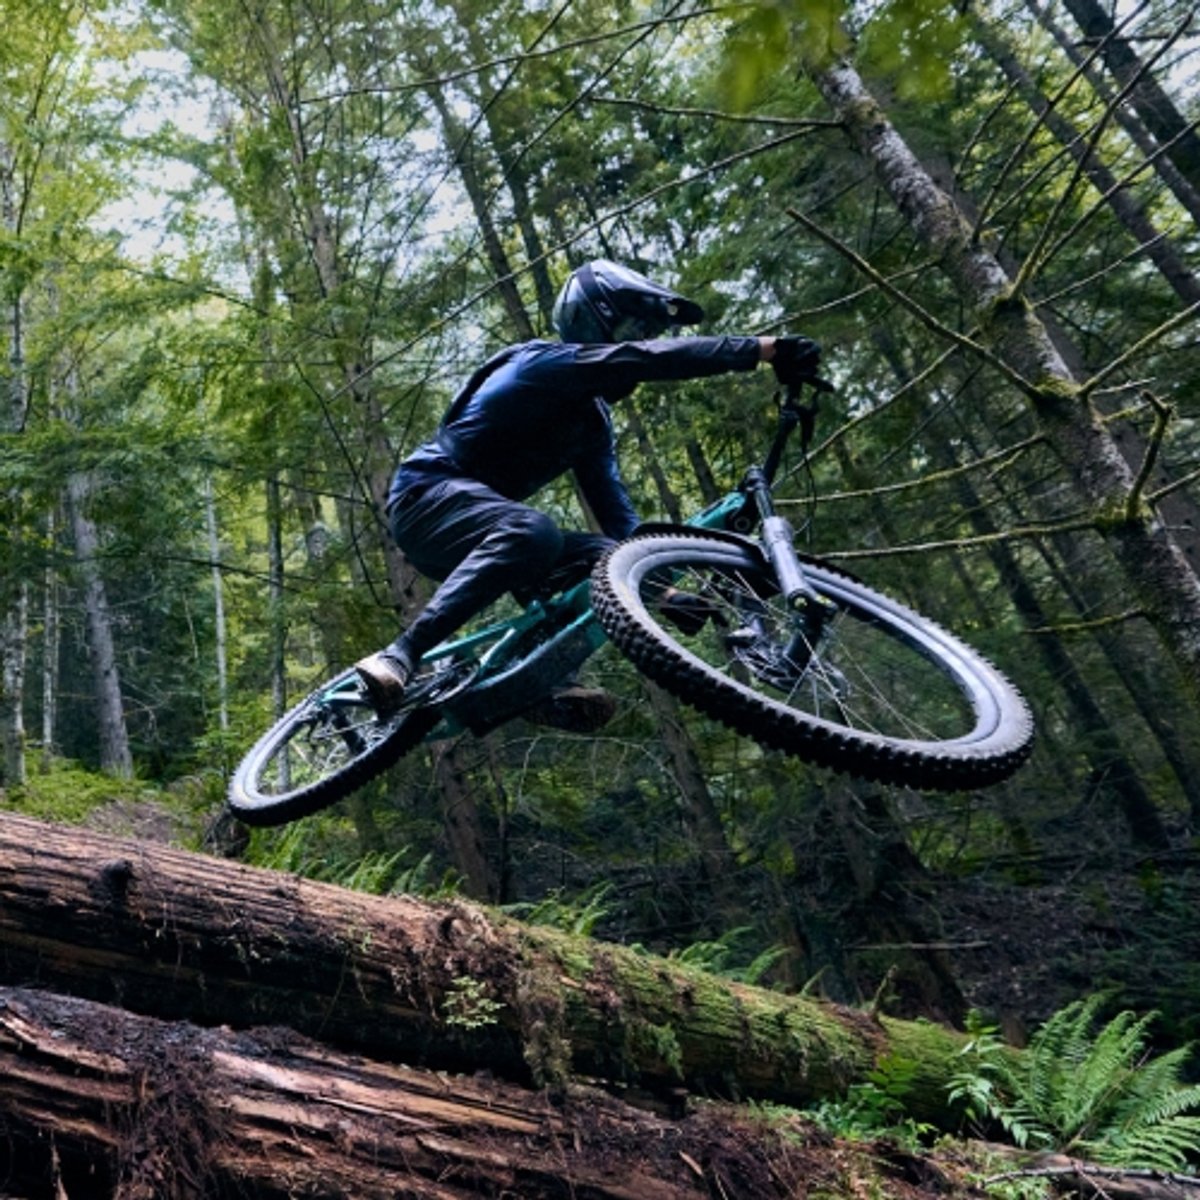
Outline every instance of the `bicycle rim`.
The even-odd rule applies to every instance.
[[[232,811],[246,824],[263,826],[283,823],[330,805],[381,773],[424,739],[436,726],[442,701],[467,684],[474,668],[446,664],[419,674],[410,685],[408,700],[395,712],[381,716],[369,702],[355,671],[349,669],[318,687],[273,726],[245,756],[230,783],[229,800]]]
[[[673,534],[634,539],[617,547],[599,564],[593,583],[593,603],[609,638],[649,676],[698,709],[771,748],[862,777],[930,789],[951,790],[991,783],[1010,775],[1028,755],[1033,725],[1026,704],[1008,681],[974,650],[927,619],[846,575],[823,565],[806,565],[806,579],[832,606],[832,616],[818,628],[789,609],[775,588],[770,571],[753,546],[697,535]],[[657,599],[666,583],[707,598],[715,615],[696,635],[684,635],[658,617]]]

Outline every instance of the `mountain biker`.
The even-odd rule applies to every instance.
[[[705,336],[661,338],[672,327],[698,324],[704,317],[699,305],[627,267],[601,258],[573,271],[560,291],[551,317],[561,341],[536,340],[508,347],[481,365],[454,399],[435,434],[399,465],[386,500],[391,536],[417,571],[442,582],[420,614],[392,644],[358,662],[355,668],[373,704],[382,712],[396,709],[419,658],[504,593],[528,594],[538,583],[564,587],[585,577],[607,547],[631,534],[640,523],[617,467],[609,409],[643,381],[689,379],[751,369],[766,360],[784,385],[812,378],[819,362],[819,346],[805,337]],[[602,533],[562,531],[550,517],[524,503],[535,491],[571,470]],[[685,628],[702,625],[707,605],[698,597],[672,590],[665,595],[659,610]]]

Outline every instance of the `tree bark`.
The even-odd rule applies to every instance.
[[[526,927],[465,902],[427,903],[405,896],[375,897],[208,857],[9,816],[0,817],[0,984],[48,988],[166,1019],[243,1028],[277,1023],[345,1050],[442,1069],[488,1069],[512,1082],[558,1084],[582,1077],[670,1092],[680,1089],[801,1104],[842,1092],[887,1053],[914,1063],[916,1073],[906,1104],[921,1120],[948,1121],[946,1086],[962,1043],[957,1033],[934,1025],[893,1020],[734,983],[648,954],[540,928]]]
[[[133,763],[124,716],[120,679],[106,589],[99,565],[99,540],[95,524],[86,511],[90,490],[88,479],[77,473],[70,476],[67,485],[70,518],[78,563],[84,582],[84,597],[91,665],[93,670],[101,769],[119,778],[132,778]]]
[[[0,1116],[8,1158],[3,1183],[7,1194],[50,1194],[50,1184],[64,1197],[113,1196],[120,1200],[177,1200],[197,1196],[412,1198],[446,1200],[484,1195],[518,1195],[528,1200],[581,1194],[597,1200],[675,1200],[711,1196],[710,1184],[756,1171],[766,1182],[778,1140],[761,1129],[758,1140],[715,1146],[716,1112],[669,1120],[581,1089],[558,1099],[487,1079],[452,1076],[341,1054],[280,1028],[241,1033],[131,1015],[116,1008],[26,989],[0,988]],[[756,1196],[788,1195],[782,1182]]]
[[[814,75],[818,87],[922,244],[934,254],[971,311],[977,316],[992,352],[1024,381],[1041,431],[1069,472],[1079,495],[1092,507],[1098,527],[1145,612],[1195,695],[1200,697],[1200,580],[1162,523],[1150,513],[1128,511],[1135,479],[1096,410],[1083,395],[1042,323],[1022,299],[1012,294],[1012,281],[992,253],[974,240],[961,212],[910,151],[850,64],[842,63]]]

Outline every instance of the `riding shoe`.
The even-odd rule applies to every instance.
[[[372,704],[382,714],[395,711],[402,703],[407,685],[412,673],[411,665],[407,661],[385,649],[369,655],[355,664],[354,668]]]

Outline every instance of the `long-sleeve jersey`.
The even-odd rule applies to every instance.
[[[451,405],[437,433],[400,464],[389,492],[389,507],[411,488],[438,479],[469,476],[512,500],[522,501],[568,471],[574,471],[583,495],[607,536],[626,537],[639,521],[619,473],[608,406],[642,382],[687,379],[753,369],[761,357],[757,338],[738,336],[698,337],[581,345],[532,340],[511,348],[492,359],[476,374]]]

